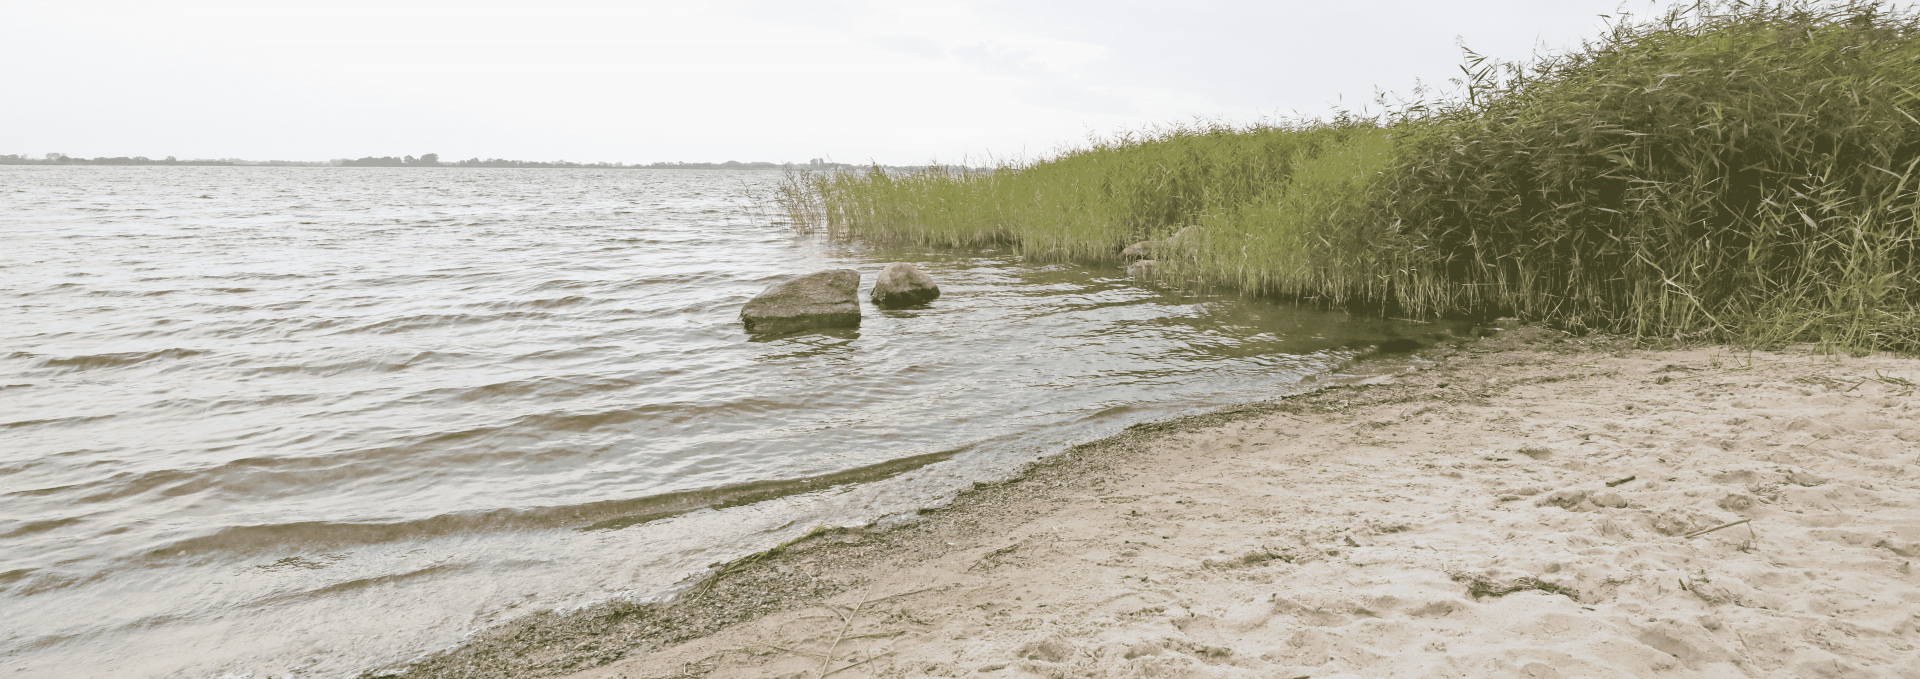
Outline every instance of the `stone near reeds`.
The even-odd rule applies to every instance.
[[[784,333],[823,328],[858,326],[861,318],[857,295],[860,278],[858,272],[850,269],[836,269],[817,272],[772,286],[750,300],[741,311],[741,319],[749,333]]]
[[[1122,259],[1133,260],[1151,260],[1157,251],[1165,245],[1165,241],[1155,240],[1150,240],[1131,244],[1121,251]]]
[[[939,297],[941,291],[929,276],[910,263],[896,262],[887,265],[882,269],[870,294],[870,299],[875,306],[884,309],[895,309],[925,304]]]
[[[1182,229],[1166,239],[1142,241],[1126,247],[1121,253],[1123,260],[1149,260],[1176,254],[1183,249],[1190,247],[1195,237],[1194,227],[1190,226]]]

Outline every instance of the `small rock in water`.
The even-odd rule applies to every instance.
[[[850,269],[836,269],[818,272],[772,286],[749,301],[741,311],[741,318],[748,331],[755,333],[781,333],[820,328],[854,326],[860,324],[860,311],[857,299],[859,273]]]
[[[912,264],[896,261],[887,265],[882,269],[870,294],[871,301],[877,307],[885,309],[895,309],[927,303],[939,297],[940,291],[931,278]]]

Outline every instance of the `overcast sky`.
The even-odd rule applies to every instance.
[[[0,41],[0,153],[307,160],[436,152],[446,160],[474,157],[587,161],[804,161],[815,157],[896,164],[1039,155],[1098,133],[1203,118],[1245,122],[1267,115],[1316,115],[1370,104],[1377,89],[1407,93],[1418,79],[1440,88],[1459,73],[1461,43],[1484,55],[1521,60],[1540,48],[1566,49],[1600,33],[1603,14],[1651,14],[1669,3],[1610,0],[1296,2],[776,1],[757,2],[379,1],[110,2],[7,0],[7,33]]]

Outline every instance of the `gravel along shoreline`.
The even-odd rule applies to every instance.
[[[1287,398],[1142,426],[1044,459],[1013,480],[980,485],[900,526],[821,530],[784,547],[732,563],[670,604],[610,605],[578,613],[536,615],[477,635],[470,643],[403,669],[397,676],[424,677],[1220,676],[1730,677],[1839,676],[1920,677],[1920,421],[1920,359],[1883,355],[1858,357],[1706,347],[1647,349],[1614,337],[1574,338],[1542,328],[1519,328],[1479,342],[1431,350],[1408,371]]]

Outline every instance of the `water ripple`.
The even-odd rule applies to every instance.
[[[859,523],[940,501],[970,481],[1004,475],[1039,454],[1147,419],[1281,393],[1343,361],[1354,345],[1422,335],[1437,329],[1140,285],[1115,268],[1026,263],[1003,252],[928,252],[820,242],[750,218],[746,195],[764,195],[780,175],[763,172],[317,168],[80,168],[8,166],[0,179],[1,276],[13,308],[0,342],[0,606],[0,657],[30,675],[345,675],[454,642],[463,632],[531,610],[663,595],[710,564],[768,546],[819,523]],[[888,261],[914,261],[943,285],[943,297],[927,309],[869,312],[859,328],[784,337],[747,337],[736,320],[741,304],[768,285],[809,270],[853,267],[868,280]]]

